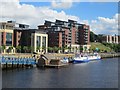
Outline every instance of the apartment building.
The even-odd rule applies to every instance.
[[[45,21],[44,25],[39,25],[38,28],[40,30],[44,30],[48,35],[48,45],[49,47],[53,47],[55,46],[60,47],[62,48],[66,46],[70,48],[72,49],[69,51],[73,51],[72,52],[77,50],[78,53],[80,51],[78,51],[81,45],[83,46],[84,45],[89,45],[90,30],[88,25],[82,24],[77,23],[77,21],[71,20],[66,21],[56,20],[55,22],[47,21]]]
[[[81,45],[87,45],[88,44],[89,46],[90,40],[90,29],[88,25],[83,24],[78,27],[78,31],[79,37],[81,39],[78,39],[78,43]]]
[[[118,35],[101,35],[102,39],[101,39],[103,43],[112,43],[119,44],[120,42],[120,36]]]

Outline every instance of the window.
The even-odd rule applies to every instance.
[[[37,41],[36,39],[37,47],[39,47],[41,46],[41,36],[37,36]]]
[[[5,29],[5,25],[0,25],[0,29]]]
[[[42,43],[42,47],[45,47],[46,45],[46,37],[43,37]]]
[[[12,46],[12,33],[6,33],[6,46]]]

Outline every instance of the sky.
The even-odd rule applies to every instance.
[[[8,2],[2,1],[2,3],[0,3],[0,21],[14,20],[15,21],[19,23],[27,24],[30,25],[30,28],[37,28],[38,25],[43,25],[45,20],[49,20],[54,22],[57,19],[66,21],[69,19],[71,19],[76,21],[79,23],[90,25],[90,30],[97,34],[104,34],[111,35],[118,34],[118,2],[83,2],[81,1],[77,2],[73,2],[73,0],[68,0],[66,3],[65,0],[59,0],[59,2],[54,1],[44,2],[32,2],[24,1],[24,2],[17,0],[11,0]]]

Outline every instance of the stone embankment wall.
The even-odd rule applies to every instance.
[[[100,53],[101,57],[104,58],[109,58],[120,57],[120,53]]]

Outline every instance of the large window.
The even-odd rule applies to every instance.
[[[0,29],[5,29],[5,25],[0,24]]]
[[[43,47],[46,47],[46,37],[43,37],[42,44]]]
[[[41,41],[41,36],[37,36],[37,42],[36,40],[37,46],[38,47],[42,46],[40,45]]]
[[[12,46],[12,33],[6,33],[6,46]]]

